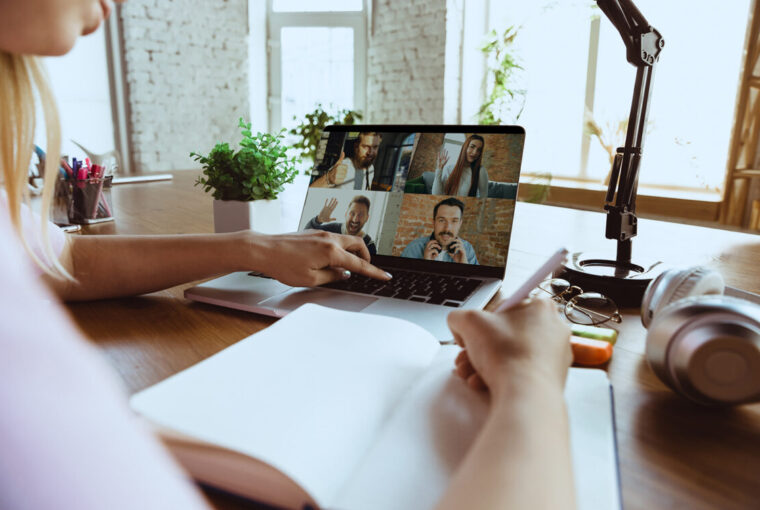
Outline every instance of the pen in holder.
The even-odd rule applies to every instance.
[[[71,197],[69,204],[68,214],[69,222],[77,224],[91,224],[114,220],[112,213],[113,208],[111,197],[112,175],[101,177],[92,177],[80,180],[70,181]]]

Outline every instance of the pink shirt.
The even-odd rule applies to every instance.
[[[62,310],[57,300],[40,282],[34,274],[4,211],[0,216],[0,376],[0,508],[7,509],[185,509],[206,508],[203,500],[155,437],[142,428],[126,405],[126,396],[117,378],[94,348],[86,342]]]
[[[22,232],[33,253],[43,261],[47,261],[47,257],[44,254],[44,246],[41,233],[41,220],[40,215],[30,209],[23,203],[21,209]],[[61,228],[52,222],[48,222],[48,237],[52,250],[56,256],[60,256],[64,248],[66,240],[66,235]],[[4,189],[0,189],[0,213],[3,217],[3,221],[8,221],[7,204],[7,196]],[[31,261],[35,273],[42,274],[42,269]]]

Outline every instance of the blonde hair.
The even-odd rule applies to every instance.
[[[38,57],[10,54],[0,50],[0,170],[7,195],[8,213],[12,224],[30,257],[48,274],[55,277],[71,278],[60,263],[52,248],[48,234],[48,219],[59,169],[61,138],[58,112],[43,65]],[[30,198],[27,183],[29,166],[34,149],[34,137],[36,125],[36,106],[38,100],[41,106],[46,130],[47,154],[44,171],[44,182],[41,200],[41,244],[44,261],[32,250],[22,228],[21,211],[22,203],[29,204]]]

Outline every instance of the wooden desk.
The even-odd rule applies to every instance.
[[[654,375],[645,362],[645,332],[634,309],[625,314],[614,356],[607,369],[615,391],[616,425],[624,507],[628,510],[670,508],[707,509],[760,508],[760,404],[731,409],[713,409],[696,406],[674,395]],[[272,323],[270,318],[189,302],[182,297],[186,285],[142,297],[70,305],[71,313],[84,332],[98,345],[122,377],[130,393],[145,388],[205,358]],[[703,263],[721,270],[729,284],[760,293],[760,236],[641,219],[633,256],[647,256],[677,265]],[[212,200],[192,185],[196,172],[177,172],[174,181],[119,186],[113,189],[116,223],[87,226],[86,233],[155,234],[212,232]],[[520,280],[558,245],[564,244],[572,251],[606,251],[614,255],[615,243],[604,239],[604,214],[518,203],[507,273],[508,283]],[[233,508],[256,507],[213,496],[218,507]]]

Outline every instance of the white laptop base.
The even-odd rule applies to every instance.
[[[499,290],[503,280],[491,278],[477,278],[483,282],[459,308],[454,308],[399,299],[375,296],[319,287],[315,288],[291,287],[271,279],[253,276],[246,272],[235,272],[186,290],[184,294],[187,299],[220,306],[277,317],[282,317],[306,303],[314,303],[342,310],[371,313],[405,319],[417,324],[426,329],[440,341],[450,340],[452,336],[447,325],[446,320],[449,312],[455,309],[482,309]]]

